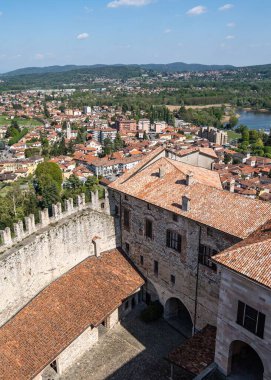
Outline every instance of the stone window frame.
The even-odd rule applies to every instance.
[[[183,238],[181,234],[175,230],[170,228],[169,227],[166,231],[166,247],[172,249],[177,252],[182,253],[182,244]]]
[[[199,246],[198,260],[199,264],[203,265],[203,266],[207,267],[216,272],[217,270],[217,266],[211,259],[211,257],[217,254],[219,252],[217,250],[213,248],[208,245],[200,243]]]
[[[266,315],[249,305],[239,300],[238,299],[237,312],[237,316],[236,323],[241,326],[248,331],[262,339],[264,339],[264,334]]]
[[[176,276],[172,274],[171,273],[170,279],[171,285],[174,286],[176,282]]]
[[[149,218],[150,217],[145,217],[145,222],[144,229],[145,237],[149,239],[153,240],[154,237],[153,232],[153,219]]]
[[[125,230],[130,231],[131,221],[131,210],[128,208],[123,206],[123,226]]]

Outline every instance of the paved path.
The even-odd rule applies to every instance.
[[[89,351],[65,374],[61,376],[61,380],[102,380],[106,379],[111,380],[169,380],[170,368],[169,364],[164,358],[171,350],[182,343],[185,338],[173,329],[162,319],[156,322],[150,324],[146,324],[140,320],[138,316],[133,315],[124,321],[116,326],[101,338],[99,342]],[[180,373],[177,379],[184,380],[190,380],[191,378],[184,374]]]

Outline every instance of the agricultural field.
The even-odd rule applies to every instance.
[[[14,118],[13,120],[16,120],[21,127],[32,127],[42,125],[42,123],[38,120],[34,119],[18,118]],[[12,120],[8,118],[8,116],[2,115],[0,115],[0,126],[8,126],[11,124]]]

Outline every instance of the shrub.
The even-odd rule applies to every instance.
[[[163,307],[159,301],[154,301],[156,302],[152,302],[146,309],[141,312],[141,318],[144,322],[148,323],[157,320],[162,317],[163,313]]]

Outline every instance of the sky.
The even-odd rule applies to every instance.
[[[23,67],[75,64],[79,65],[128,63],[163,63],[178,62],[212,64],[230,64],[240,66],[271,63],[271,0],[182,0],[0,0],[0,73]]]

